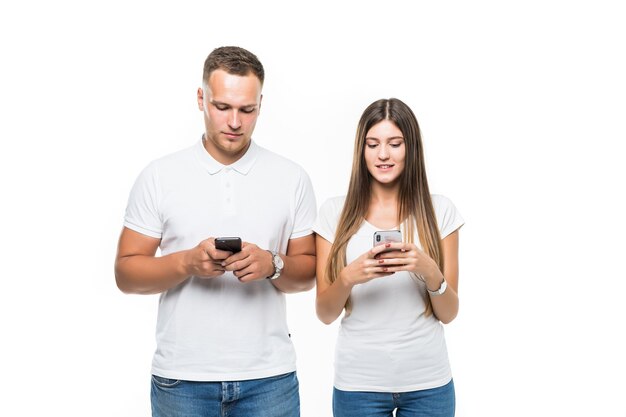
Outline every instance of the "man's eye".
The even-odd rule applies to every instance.
[[[243,108],[242,107],[241,112],[248,114],[253,113],[255,110],[255,108]]]
[[[220,111],[224,111],[228,109],[228,107],[227,106],[223,106],[217,105],[216,108]]]

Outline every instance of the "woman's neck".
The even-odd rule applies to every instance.
[[[382,186],[379,184],[372,184],[371,197],[366,218],[367,221],[373,225],[382,229],[391,229],[397,227],[399,223],[398,216],[398,200],[399,186],[389,187]]]
[[[398,199],[399,195],[399,184],[388,185],[386,184],[381,184],[377,182],[373,182],[371,185],[371,203],[377,202],[385,204],[397,204]]]

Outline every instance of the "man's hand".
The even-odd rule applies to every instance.
[[[256,245],[251,243],[242,242],[242,251],[226,258],[221,264],[222,268],[227,271],[233,271],[233,274],[242,282],[249,282],[254,280],[263,279],[274,274],[275,269],[273,263],[272,254],[268,251],[260,248]],[[231,252],[225,252],[228,254]]]
[[[220,276],[224,273],[225,269],[222,265],[222,261],[228,258],[231,254],[231,252],[220,250],[215,248],[215,238],[209,238],[199,243],[195,248],[185,251],[183,258],[183,267],[187,275],[191,275],[203,278],[214,278]]]

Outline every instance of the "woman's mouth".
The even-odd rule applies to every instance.
[[[377,168],[384,170],[390,169],[395,165],[393,164],[379,164],[381,165],[376,165]]]

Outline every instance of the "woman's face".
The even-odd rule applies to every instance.
[[[394,123],[389,120],[383,120],[370,128],[366,135],[365,141],[364,158],[369,172],[375,181],[385,185],[393,185],[397,184],[405,166],[405,157],[406,153],[404,137],[401,131]]]

